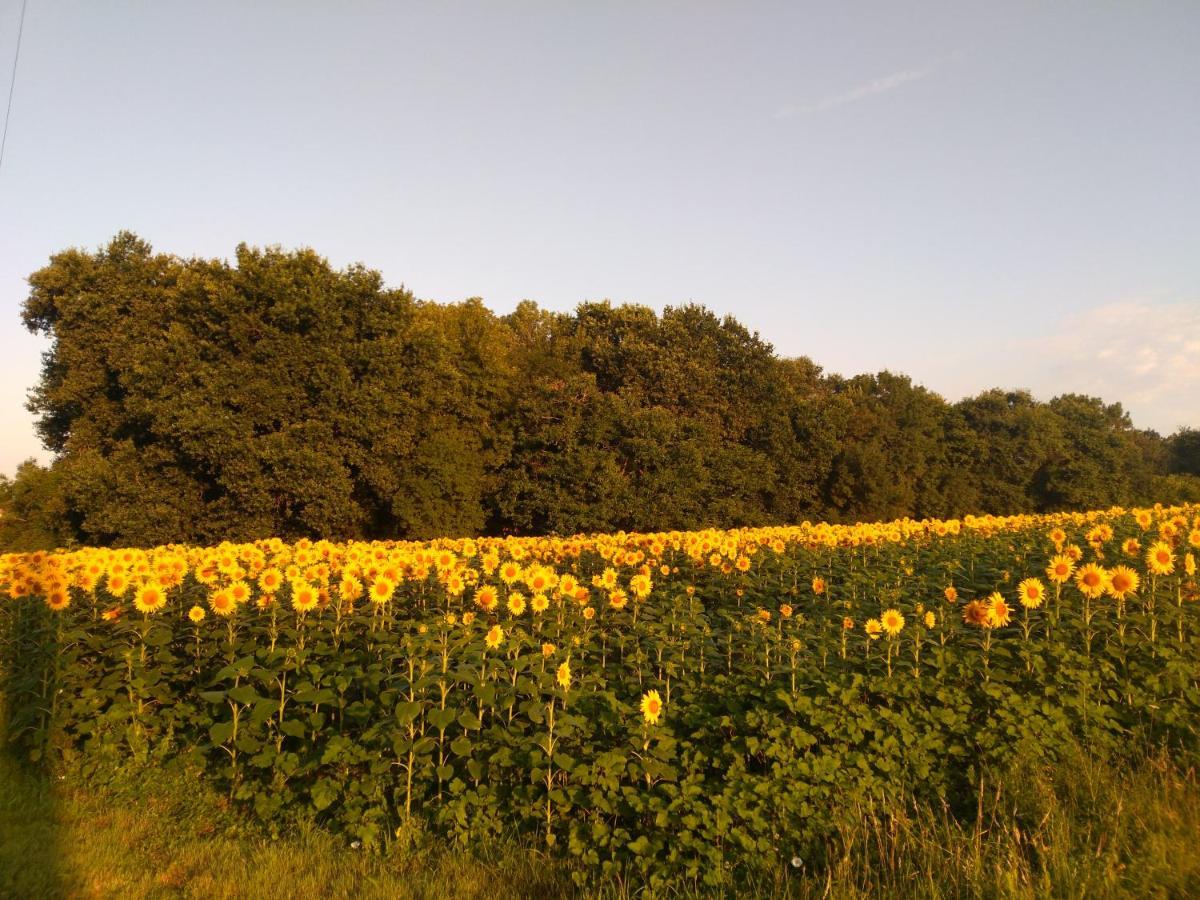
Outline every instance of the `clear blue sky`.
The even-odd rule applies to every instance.
[[[527,297],[556,310],[601,297],[661,306],[693,301],[733,314],[786,355],[807,355],[834,372],[902,370],[952,400],[990,386],[1027,387],[1042,399],[1072,389],[1123,402],[1138,425],[1166,432],[1200,421],[1200,3],[570,3],[202,3],[29,0],[0,195],[0,472],[39,450],[23,398],[37,378],[41,346],[19,323],[27,276],[65,246],[96,247],[125,227],[174,254],[228,257],[238,242],[312,246],[339,266],[360,260],[424,298],[451,301],[477,295],[501,313]],[[0,0],[0,88],[6,97],[20,1]]]

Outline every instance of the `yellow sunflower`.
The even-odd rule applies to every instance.
[[[1100,597],[1105,591],[1107,586],[1108,574],[1104,569],[1094,563],[1088,563],[1081,567],[1075,575],[1075,583],[1078,589],[1087,597],[1093,599]]]
[[[1136,571],[1124,565],[1115,567],[1111,570],[1106,588],[1108,593],[1117,600],[1124,600],[1127,595],[1137,592],[1140,582],[1140,577]]]
[[[370,590],[370,599],[373,603],[380,604],[386,603],[392,599],[396,587],[396,583],[385,575],[380,575],[373,580]]]
[[[995,592],[989,596],[986,611],[986,625],[991,628],[1003,627],[1011,622],[1011,610],[1007,603],[999,592]]]
[[[657,690],[650,690],[643,695],[640,705],[645,722],[650,725],[657,724],[662,713],[663,705],[661,698]]]
[[[135,593],[134,600],[135,608],[140,612],[147,614],[155,613],[166,604],[166,594],[163,588],[155,581],[150,581],[139,587]]]
[[[482,609],[486,612],[490,612],[498,605],[498,593],[495,587],[488,585],[484,585],[476,590],[474,597],[474,602]]]
[[[1022,606],[1029,609],[1037,609],[1042,605],[1045,594],[1045,589],[1041,581],[1036,578],[1027,578],[1018,584],[1018,598]]]
[[[1148,551],[1146,557],[1147,567],[1152,574],[1159,575],[1168,575],[1174,571],[1174,557],[1170,545],[1161,541],[1153,544]]]
[[[498,625],[494,625],[488,632],[485,639],[485,643],[488,649],[497,649],[503,641],[504,635],[503,629]]]
[[[319,595],[316,588],[304,581],[297,581],[292,583],[292,605],[296,611],[303,614],[315,608],[319,601]]]
[[[880,623],[883,629],[890,637],[894,637],[898,635],[904,627],[905,621],[903,615],[897,610],[893,608],[889,608],[882,613]]]
[[[1066,555],[1060,554],[1053,557],[1050,561],[1046,569],[1046,575],[1053,583],[1062,584],[1069,580],[1074,572],[1075,568],[1075,561]]]

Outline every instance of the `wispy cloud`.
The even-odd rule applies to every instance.
[[[1166,435],[1183,426],[1200,427],[1200,410],[1195,399],[1200,396],[1200,302],[1169,302],[1148,298],[1134,298],[1098,306],[1045,322],[1034,335],[1001,341],[989,337],[986,332],[961,336],[954,348],[930,349],[899,367],[952,401],[994,387],[1029,389],[1041,401],[1066,393],[1080,393],[1122,404],[1138,428],[1153,428]]]
[[[775,118],[786,118],[819,113],[858,101],[874,95],[884,93],[931,75],[947,62],[959,59],[962,55],[957,51],[949,56],[919,67],[892,73],[862,84],[842,93],[825,97],[810,103],[783,107],[776,111]]]
[[[1199,425],[1195,398],[1200,395],[1200,303],[1165,303],[1139,299],[1105,305],[1064,319],[1056,331],[1028,342],[1028,348],[1042,358],[1046,381],[1062,390],[1071,389],[1099,395],[1108,400],[1119,400],[1135,412],[1135,420],[1167,431],[1184,424]]]

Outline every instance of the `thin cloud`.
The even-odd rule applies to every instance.
[[[808,104],[784,107],[776,111],[775,118],[785,118],[819,113],[858,101],[874,95],[888,92],[904,85],[924,78],[934,73],[948,60],[957,60],[961,55],[957,51],[945,59],[939,60],[920,67],[896,72],[873,80],[840,94],[829,96]]]
[[[1028,342],[1028,349],[1042,357],[1046,380],[1064,389],[1079,390],[1122,402],[1151,425],[1167,431],[1182,425],[1200,425],[1195,397],[1200,396],[1200,305],[1189,303],[1164,303],[1141,299],[1109,304],[1064,319],[1056,332]]]

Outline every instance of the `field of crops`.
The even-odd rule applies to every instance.
[[[984,778],[1019,761],[1052,759],[1074,747],[1165,747],[1183,760],[1197,756],[1200,704],[1199,507],[1156,508],[1039,516],[574,537],[354,543],[267,540],[246,544],[0,556],[0,690],[12,739],[34,760],[65,754],[94,767],[184,755],[203,766],[207,778],[274,829],[311,817],[365,847],[432,839],[468,844],[518,836],[570,860],[580,881],[611,875],[711,885],[735,884],[746,875],[820,864],[822,841],[838,808],[897,795],[943,800],[952,812],[972,809]]]

